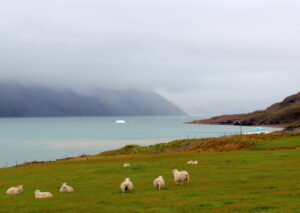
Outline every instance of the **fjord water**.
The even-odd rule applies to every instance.
[[[107,150],[118,148],[128,144],[133,144],[146,145],[170,141],[175,139],[215,137],[240,133],[240,126],[183,124],[184,122],[204,118],[197,116],[155,116],[151,117],[133,116],[130,117],[121,116],[117,117],[66,117],[44,118],[0,118],[0,167],[11,166],[17,163],[21,163],[30,161],[53,160],[60,158],[76,156],[83,154],[95,154]],[[242,127],[242,132],[254,132],[253,127]],[[126,121],[126,123],[120,124],[114,122],[121,119]],[[264,131],[274,131],[274,128],[265,128]]]

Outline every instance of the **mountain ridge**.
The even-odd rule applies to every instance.
[[[288,124],[300,122],[300,92],[287,97],[282,101],[274,104],[268,107],[264,110],[258,110],[250,113],[240,114],[223,115],[212,117],[208,119],[200,120],[196,120],[186,123],[195,124],[214,124],[243,125],[271,125]]]
[[[18,83],[0,82],[0,117],[38,117],[61,116],[119,116],[160,115],[184,115],[185,113],[172,103],[160,95],[154,92],[147,92],[135,90],[109,90],[99,89],[90,95],[83,95],[68,89],[53,89],[41,86],[25,86]],[[116,98],[112,98],[113,94]]]

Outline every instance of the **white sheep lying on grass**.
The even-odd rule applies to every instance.
[[[124,167],[130,167],[130,163],[126,162],[125,162],[123,166]]]
[[[131,191],[133,188],[133,184],[130,180],[130,178],[125,178],[125,181],[121,183],[120,187],[123,193]]]
[[[65,183],[63,183],[59,191],[62,192],[74,192],[74,188],[73,187],[68,185]]]
[[[6,194],[18,194],[22,192],[23,192],[23,187],[24,186],[20,185],[16,187],[13,187],[9,188],[6,192]]]
[[[191,160],[187,162],[187,164],[194,165],[198,164],[198,161],[197,160],[193,161],[195,160]]]
[[[158,188],[159,191],[160,189],[165,187],[165,183],[163,178],[164,177],[160,176],[153,181],[153,185],[157,188]]]
[[[179,171],[176,169],[174,169],[173,172],[175,184],[181,183],[182,186],[185,183],[189,184],[189,175],[187,171]]]
[[[49,198],[53,197],[52,193],[48,192],[40,192],[40,190],[37,190],[33,193],[35,193],[35,198],[41,199],[45,198]]]

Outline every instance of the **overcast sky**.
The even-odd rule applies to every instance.
[[[9,1],[0,1],[0,78],[41,84],[56,87],[65,87],[86,92],[98,87],[122,89],[123,88],[133,88],[157,91],[176,104],[189,114],[210,115],[245,112],[263,108],[289,95],[300,91],[300,0],[205,0],[92,0],[11,0]]]

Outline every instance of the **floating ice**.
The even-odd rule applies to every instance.
[[[127,122],[124,120],[116,120],[115,123],[122,124]]]

